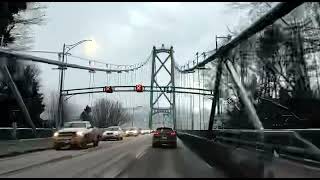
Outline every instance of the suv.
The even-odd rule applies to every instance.
[[[124,133],[120,126],[113,126],[109,127],[104,131],[102,135],[102,139],[105,140],[110,139],[123,140]]]
[[[92,126],[90,122],[88,121],[71,121],[73,122],[69,122],[65,123],[63,128],[56,132],[55,132],[53,136],[54,146],[55,149],[60,149],[61,147],[66,145],[77,146],[81,148],[86,148],[88,143],[93,143],[94,146],[98,146],[98,145],[100,138],[100,133],[98,129]]]
[[[156,147],[164,145],[168,145],[173,147],[176,148],[177,146],[177,138],[176,133],[172,128],[166,127],[159,127],[161,128],[156,128],[158,129],[154,132],[153,137],[152,143],[152,147]]]

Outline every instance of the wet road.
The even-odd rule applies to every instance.
[[[99,147],[93,147],[83,150],[49,150],[21,155],[13,157],[0,159],[0,177],[25,177],[29,178],[36,177],[77,177],[81,178],[94,177],[107,177],[109,178],[114,177],[125,178],[138,177],[163,178],[170,177],[174,178],[193,177],[227,177],[224,173],[216,167],[212,167],[198,157],[192,152],[179,140],[177,149],[165,148],[151,148],[152,135],[141,135],[137,137],[126,138],[122,141],[110,141],[100,142]]]

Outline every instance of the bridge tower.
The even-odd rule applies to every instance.
[[[175,96],[174,89],[175,85],[174,74],[174,64],[175,64],[173,56],[174,50],[173,52],[173,48],[171,45],[170,49],[164,47],[162,43],[162,47],[158,49],[154,46],[153,48],[152,55],[152,61],[151,84],[150,101],[149,124],[149,128],[152,128],[153,120],[153,116],[159,113],[163,113],[167,115],[171,116],[172,121],[174,130],[176,127],[176,117]],[[166,72],[170,77],[170,81],[166,84],[166,88],[160,87],[161,86],[159,82],[156,78],[161,69],[164,69]],[[156,103],[158,103],[161,96],[164,96],[166,101],[169,105],[169,107],[156,107]],[[165,59],[161,59],[158,55],[162,53],[167,54],[167,56]],[[154,88],[156,88],[160,90],[160,92],[158,96],[155,92],[154,94]],[[165,63],[169,61],[171,65],[168,69]],[[161,63],[159,67],[156,67],[157,62]],[[169,96],[168,98],[168,94],[170,94]]]

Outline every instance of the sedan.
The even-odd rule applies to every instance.
[[[156,128],[158,129],[154,132],[153,137],[152,143],[152,147],[157,147],[161,146],[166,145],[176,148],[177,146],[177,137],[176,133],[172,128],[166,127],[162,127],[160,128]]]
[[[116,140],[123,140],[124,133],[122,129],[120,128],[122,127],[116,126],[112,126],[110,127],[109,127],[103,132],[102,137],[103,140],[115,139]]]

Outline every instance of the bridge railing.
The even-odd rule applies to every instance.
[[[24,139],[41,138],[45,138],[52,137],[54,132],[56,131],[56,129],[46,128],[36,128],[37,133],[36,136],[33,133],[31,128],[17,128],[15,129],[11,127],[1,127],[0,130],[0,140],[5,140]]]
[[[319,137],[320,133],[320,129],[288,129],[290,130],[283,129],[273,130],[271,129],[263,131],[264,135],[264,139],[263,143],[259,138],[259,134],[262,133],[255,130],[244,130],[226,129],[224,130],[217,130],[209,131],[205,130],[201,131],[195,130],[182,130],[178,131],[178,136],[183,134],[192,137],[195,139],[202,139],[208,142],[215,143],[220,143],[229,145],[235,147],[247,149],[264,153],[265,154],[269,154],[271,156],[277,156],[283,158],[292,160],[320,167],[320,151],[314,151],[314,147],[320,148],[320,142],[317,137]]]
[[[265,130],[265,138],[267,142],[262,142],[256,138],[259,134],[253,130],[217,130],[209,131],[205,130],[201,131],[197,130],[181,130],[177,131],[178,137],[191,149],[210,165],[219,167],[223,169],[232,177],[293,177],[297,176],[304,177],[315,177],[319,170],[320,165],[319,158],[319,153],[314,153],[308,149],[309,144],[292,134],[291,131],[295,131],[305,138],[311,140],[307,135],[311,132],[314,137],[313,140],[316,140],[317,134],[319,134],[319,130],[304,130],[297,129],[293,130],[280,130],[280,134],[271,130]],[[294,172],[290,172],[291,167],[297,170]],[[285,141],[288,143],[283,143]]]

